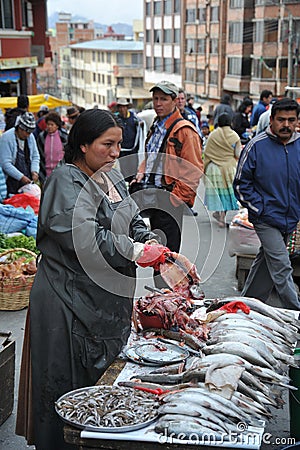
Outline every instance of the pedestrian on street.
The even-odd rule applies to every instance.
[[[288,98],[285,98],[274,103],[271,110],[270,125],[265,132],[258,135],[251,140],[243,150],[240,157],[234,184],[235,194],[239,202],[248,209],[249,220],[253,225],[261,243],[261,247],[252,265],[244,287],[242,291],[242,296],[255,297],[266,302],[273,288],[275,288],[283,307],[296,310],[300,310],[300,304],[292,276],[293,271],[286,246],[290,235],[295,230],[300,217],[300,134],[295,131],[298,123],[300,108],[297,102]]]
[[[272,91],[266,89],[262,91],[260,95],[260,99],[256,105],[254,107],[251,116],[250,122],[250,126],[253,127],[257,125],[260,117],[262,113],[264,113],[268,108],[271,102],[273,95]]]
[[[48,176],[49,177],[52,172],[57,165],[64,157],[64,147],[67,141],[68,135],[67,131],[62,126],[62,121],[60,115],[54,111],[47,114],[45,118],[46,130],[41,132],[38,136],[37,143],[40,155],[40,180],[43,184]]]
[[[35,137],[32,135],[35,128],[35,119],[32,113],[26,112],[17,117],[15,126],[2,134],[0,141],[0,164],[6,177],[7,191],[7,195],[16,194],[21,187],[33,181],[37,182],[39,178],[39,171],[40,159]]]
[[[217,221],[220,228],[224,228],[226,224],[225,220],[227,211],[238,210],[238,205],[234,193],[232,185],[236,171],[237,161],[239,157],[241,149],[241,143],[238,135],[231,127],[231,116],[226,113],[222,113],[218,119],[218,127],[209,134],[205,147],[204,158],[204,169],[206,177],[204,178],[205,188],[205,205],[209,211],[214,211],[213,216]]]
[[[196,112],[192,109],[187,107],[186,104],[186,95],[185,91],[181,88],[179,88],[178,97],[177,95],[176,103],[179,110],[183,118],[192,122],[195,126],[200,136],[202,137],[201,131],[199,125],[199,121]]]
[[[29,99],[27,95],[18,95],[17,102],[17,107],[7,109],[5,113],[5,131],[7,131],[15,126],[17,117],[23,114],[28,111],[29,105]]]
[[[239,106],[237,111],[234,114],[232,123],[232,127],[234,131],[238,134],[241,140],[242,145],[247,144],[251,138],[252,134],[250,127],[250,123],[249,119],[253,106],[253,101],[249,98],[245,98]]]
[[[34,444],[37,450],[66,450],[72,448],[64,442],[62,421],[55,412],[55,402],[62,395],[74,389],[94,385],[126,344],[131,328],[132,302],[135,290],[136,262],[145,266],[155,264],[165,250],[155,239],[156,235],[148,230],[143,220],[138,214],[137,206],[128,194],[124,180],[119,171],[113,168],[120,151],[122,139],[122,127],[108,110],[90,109],[81,114],[71,129],[65,149],[65,163],[54,170],[46,182],[40,207],[37,240],[37,246],[42,254],[31,292],[24,340],[16,433],[25,436],[29,444]],[[33,400],[26,404],[28,398]]]
[[[214,128],[218,128],[218,122],[219,116],[223,113],[227,113],[230,117],[231,121],[232,121],[234,113],[232,107],[231,108],[232,99],[230,95],[229,94],[225,94],[221,97],[220,104],[219,103],[214,110],[213,117],[213,122]]]
[[[136,174],[138,166],[138,155],[140,144],[145,141],[142,137],[144,122],[140,120],[134,112],[129,110],[130,102],[125,98],[119,98],[117,101],[117,107],[118,115],[123,127],[123,137],[122,146],[119,159],[120,169],[126,181],[130,183]]]
[[[147,136],[145,147],[145,158],[140,165],[134,182],[148,181],[152,177],[157,193],[157,204],[145,211],[149,218],[152,230],[160,230],[164,244],[173,251],[179,252],[181,241],[181,235],[183,215],[185,209],[193,207],[199,182],[203,172],[203,163],[201,153],[202,146],[200,137],[194,125],[189,121],[183,119],[176,105],[176,101],[178,94],[178,89],[176,85],[168,81],[161,81],[151,88],[153,104],[157,116]],[[156,286],[162,281],[157,278]],[[156,164],[157,170],[153,170]]]

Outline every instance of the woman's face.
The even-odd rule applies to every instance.
[[[91,144],[86,144],[81,146],[81,149],[85,156],[83,160],[79,161],[77,164],[84,172],[91,176],[100,169],[105,172],[110,171],[113,167],[117,158],[119,157],[122,139],[122,130],[120,127],[116,126],[108,129],[99,137],[94,140]]]
[[[46,126],[47,124],[47,129],[48,133],[52,134],[53,133],[57,131],[59,127],[58,126],[54,121],[49,120],[48,122],[47,120]]]

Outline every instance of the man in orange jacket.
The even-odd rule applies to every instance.
[[[201,155],[202,147],[201,139],[194,125],[189,121],[183,119],[176,105],[176,100],[178,93],[177,85],[167,81],[162,81],[151,88],[153,105],[157,115],[147,137],[145,147],[145,159],[140,165],[137,173],[134,182],[148,181],[151,176],[153,183],[158,190],[157,204],[147,211],[150,221],[151,229],[161,230],[162,242],[172,251],[179,252],[181,241],[181,233],[184,208],[193,206],[200,179],[203,173],[203,163]]]

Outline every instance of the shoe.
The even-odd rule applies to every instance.
[[[198,212],[195,211],[191,208],[190,207],[191,213],[192,211],[193,216],[198,216]]]

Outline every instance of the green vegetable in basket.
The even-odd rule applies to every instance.
[[[8,237],[7,235],[0,233],[0,251],[12,248],[23,248],[32,251],[38,255],[39,251],[36,246],[36,242],[34,237],[28,237],[24,235],[19,235]]]

